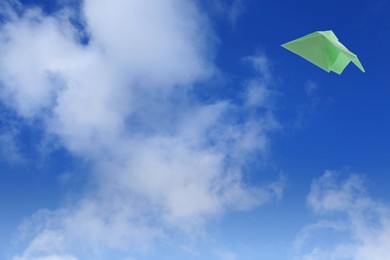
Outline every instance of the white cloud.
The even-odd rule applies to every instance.
[[[375,260],[386,259],[388,256],[388,249],[390,246],[390,210],[389,206],[373,199],[367,194],[363,179],[358,175],[352,175],[346,179],[341,181],[337,179],[337,174],[328,170],[323,176],[313,181],[308,199],[308,204],[313,211],[323,217],[316,223],[306,226],[301,232],[296,241],[297,248],[301,253],[297,259],[340,259]]]
[[[220,250],[216,250],[216,254],[218,258],[218,259],[225,260],[233,260],[238,259],[237,255],[233,252],[229,251],[230,250],[218,249]]]
[[[0,131],[0,161],[2,161],[13,164],[20,163],[24,161],[24,159],[22,155],[19,150],[19,148],[16,142],[17,130],[13,129],[7,129],[4,131]]]
[[[46,130],[46,134],[56,138],[69,151],[90,163],[93,172],[88,188],[80,199],[60,209],[34,217],[24,225],[29,243],[14,259],[75,259],[89,251],[96,259],[107,250],[120,250],[131,252],[146,250],[157,239],[163,239],[171,230],[191,232],[201,229],[208,220],[222,215],[229,210],[242,210],[282,197],[284,180],[271,181],[259,186],[250,186],[244,179],[243,166],[258,155],[257,160],[266,155],[269,145],[268,133],[279,128],[268,99],[271,74],[265,56],[254,57],[250,59],[260,76],[249,81],[242,106],[223,100],[210,104],[204,104],[190,93],[195,83],[203,82],[216,71],[212,61],[213,37],[208,21],[192,1],[167,0],[159,2],[151,1],[94,1],[86,0],[82,8],[85,30],[89,38],[88,44],[80,43],[80,28],[74,26],[71,21],[75,15],[72,9],[65,9],[48,17],[37,9],[23,11],[20,15],[12,16],[0,29],[0,64],[1,100],[25,119],[39,119]],[[256,112],[259,107],[264,111],[260,115]]]
[[[219,15],[223,16],[230,24],[233,29],[234,29],[239,19],[243,14],[246,10],[244,0],[233,0],[229,1],[217,0],[211,0],[206,3],[210,8],[212,10]]]
[[[66,255],[56,254],[53,252],[63,251],[62,247],[65,242],[61,234],[59,234],[53,231],[43,231],[33,239],[27,249],[24,251],[22,256],[17,256],[12,259],[15,260],[77,260],[77,258],[71,255]]]
[[[272,84],[272,80],[271,67],[269,61],[265,55],[258,55],[245,58],[244,61],[245,61],[252,65],[255,70],[259,72],[259,77],[251,79],[248,83],[244,93],[244,99],[247,106],[267,109],[272,108],[272,101],[275,94],[268,86]]]
[[[233,0],[233,2],[231,4],[228,15],[230,21],[233,27],[236,25],[238,18],[242,15],[245,10],[243,0]]]
[[[21,134],[22,131],[20,122],[16,118],[14,113],[3,106],[0,106],[0,161],[8,164],[15,165],[26,163],[26,159],[22,151],[19,146]]]
[[[214,44],[206,39],[211,37],[206,19],[197,9],[195,5],[176,0],[168,0],[157,2],[149,0],[143,1],[134,1],[116,0],[108,2],[101,0],[94,1],[88,0],[84,2],[85,18],[92,41],[106,53],[111,59],[115,59],[115,65],[123,66],[123,70],[140,80],[147,83],[147,88],[158,88],[162,91],[167,91],[176,86],[190,83],[210,73],[211,67],[207,60],[211,48],[206,44]]]
[[[324,175],[316,180],[313,181],[308,199],[309,206],[316,212],[324,212],[343,211],[358,207],[357,203],[362,204],[361,207],[364,207],[367,199],[361,177],[354,175],[350,176],[349,179],[341,184],[337,182],[334,176],[334,173],[330,171],[326,171]]]

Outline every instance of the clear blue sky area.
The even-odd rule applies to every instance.
[[[0,6],[0,259],[10,260],[159,259],[264,259],[270,260],[327,259],[385,259],[390,245],[390,137],[390,50],[390,2],[385,0],[361,1],[322,1],[188,0],[141,1],[83,1],[5,0]],[[311,32],[332,30],[346,47],[358,56],[366,71],[362,72],[351,62],[340,75],[323,70],[280,46]]]

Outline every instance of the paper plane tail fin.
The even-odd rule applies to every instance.
[[[365,69],[364,68],[357,57],[353,59],[350,60],[363,72],[365,72]]]

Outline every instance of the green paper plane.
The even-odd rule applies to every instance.
[[[281,45],[285,48],[293,52],[316,65],[328,72],[333,71],[340,75],[347,65],[352,61],[361,71],[365,72],[364,68],[355,54],[350,51],[342,44],[338,40],[335,34],[330,30],[326,31],[318,31]]]

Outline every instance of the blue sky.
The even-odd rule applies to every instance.
[[[388,188],[390,163],[390,104],[390,78],[388,71],[390,26],[388,1],[299,1],[212,0],[208,1],[167,0],[161,1],[90,0],[76,1],[9,0],[0,3],[0,258],[13,260],[154,259],[314,259],[385,259],[390,245],[390,193]],[[365,68],[365,74],[351,63],[342,74],[328,73],[281,47],[283,43],[315,31],[332,29],[341,42],[357,55]]]

